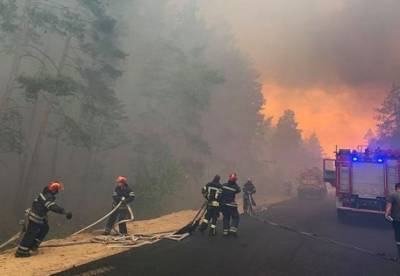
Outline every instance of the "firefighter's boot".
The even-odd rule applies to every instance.
[[[217,234],[216,225],[211,224],[209,230],[209,236],[216,236]]]
[[[201,232],[202,236],[207,228],[209,221],[207,219],[203,219],[201,224],[199,228],[200,234]]]
[[[25,247],[20,245],[17,250],[15,254],[15,257],[19,258],[30,257],[31,255],[29,249],[30,248]]]
[[[237,237],[237,227],[233,227],[231,226],[229,230],[230,235],[234,237]]]

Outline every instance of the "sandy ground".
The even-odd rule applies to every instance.
[[[42,245],[59,245],[77,242],[83,242],[80,244],[56,247],[46,247],[40,248],[36,254],[29,258],[14,258],[15,249],[9,250],[0,255],[0,275],[14,275],[12,276],[27,275],[38,276],[47,275],[58,272],[99,259],[119,253],[130,249],[128,248],[111,248],[106,245],[88,242],[96,235],[91,233],[83,233],[72,237],[72,236],[62,239],[45,241]],[[148,220],[136,221],[128,224],[129,234],[148,234],[173,231],[182,227],[192,220],[196,212],[193,210],[185,210],[154,219]],[[284,200],[281,198],[263,198],[255,197],[260,205],[269,205]]]

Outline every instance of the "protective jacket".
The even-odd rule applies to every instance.
[[[115,189],[112,198],[113,196],[113,207],[117,206],[122,199],[123,198],[125,198],[124,202],[123,202],[119,208],[120,209],[126,209],[128,204],[134,200],[135,196],[135,195],[131,188],[126,184],[125,184],[121,186],[118,185]]]
[[[254,185],[251,181],[248,181],[244,184],[243,189],[243,193],[252,194],[256,193],[256,189]]]
[[[230,181],[229,182],[223,185],[222,188],[221,202],[225,205],[228,206],[237,207],[237,203],[235,201],[236,194],[241,192],[241,188],[238,186],[236,182]]]
[[[215,207],[218,207],[219,205],[222,193],[222,183],[221,185],[218,181],[214,181],[207,184],[202,188],[202,192],[203,196],[207,199],[208,203],[208,205]]]
[[[47,223],[47,213],[50,211],[61,214],[65,214],[65,209],[56,204],[55,199],[56,201],[56,199],[55,195],[51,192],[49,190],[46,186],[43,190],[37,197],[33,202],[32,206],[28,214],[28,218],[32,221],[36,223],[42,224]]]

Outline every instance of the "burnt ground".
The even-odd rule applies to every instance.
[[[392,262],[378,256],[374,256],[352,249],[315,239],[290,231],[278,228],[252,218],[242,217],[239,238],[226,238],[219,236],[214,238],[204,237],[197,233],[190,238],[180,242],[168,241],[162,241],[156,245],[143,247],[102,259],[69,270],[56,275],[188,275],[192,276],[199,275],[254,275],[258,276],[275,275],[342,275],[364,275],[369,276],[400,275],[400,264]],[[271,219],[279,223],[288,225],[302,231],[311,232],[319,235],[392,256],[396,254],[392,230],[382,217],[362,216],[350,216],[344,224],[337,221],[333,196],[323,200],[305,200],[293,199],[273,206],[261,214],[262,217]]]

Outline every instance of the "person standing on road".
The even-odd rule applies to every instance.
[[[388,195],[385,213],[385,218],[391,222],[394,230],[395,240],[398,252],[398,258],[400,258],[400,183],[396,183],[395,186],[395,192]]]
[[[116,222],[125,220],[129,217],[128,204],[134,200],[135,196],[134,192],[130,188],[127,183],[127,178],[123,176],[119,176],[116,180],[117,184],[113,194],[113,203],[112,207],[115,208],[119,203],[120,205],[118,208],[108,219],[104,233],[104,235],[110,235],[113,226]],[[125,222],[119,224],[119,231],[121,235],[127,235],[127,227]]]
[[[220,176],[216,175],[213,180],[202,188],[202,195],[206,198],[207,202],[207,209],[203,220],[200,226],[199,230],[202,234],[206,230],[208,225],[210,227],[209,232],[209,236],[216,236],[217,232],[216,229],[216,225],[219,214],[220,208],[220,200],[222,192],[222,185],[220,182]]]
[[[49,230],[49,227],[47,213],[50,211],[56,213],[65,215],[68,220],[72,218],[72,214],[56,204],[56,199],[55,195],[64,188],[60,181],[53,181],[48,184],[32,203],[32,206],[27,213],[28,219],[27,227],[24,235],[19,245],[15,254],[15,257],[27,257],[31,256],[30,251],[36,251],[47,234]]]
[[[236,194],[241,192],[241,189],[236,182],[237,182],[237,175],[234,173],[229,176],[228,182],[222,186],[222,193],[221,200],[222,204],[223,222],[223,235],[226,236],[232,235],[236,237],[239,223],[239,216],[238,207],[235,198]]]
[[[253,198],[253,194],[257,193],[256,192],[256,189],[251,179],[249,178],[243,187],[243,210],[244,214],[251,215],[250,213],[250,209],[252,206],[256,206],[256,204]]]

